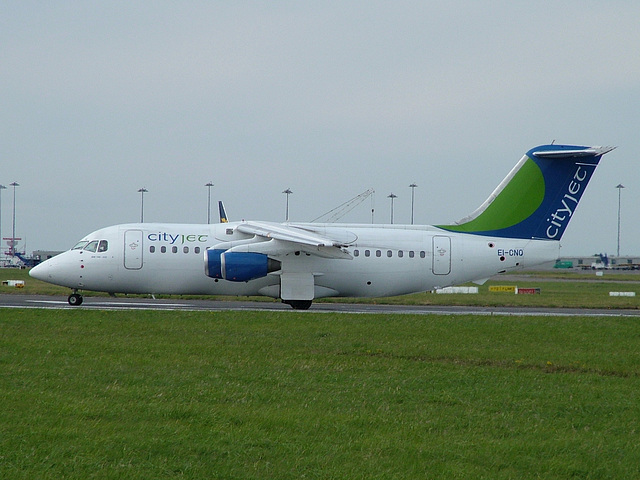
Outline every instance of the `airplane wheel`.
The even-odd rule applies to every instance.
[[[293,309],[298,310],[305,310],[309,309],[313,301],[309,300],[290,300],[286,302],[284,302],[290,305]]]
[[[78,306],[82,304],[83,300],[83,299],[82,295],[75,293],[77,294],[72,294],[68,297],[68,301],[69,305],[74,306]]]

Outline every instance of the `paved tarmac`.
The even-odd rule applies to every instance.
[[[69,306],[66,296],[56,296],[5,294],[0,296],[0,309],[23,308],[58,309],[117,310],[210,311],[294,311],[290,306],[277,302],[235,301],[201,300],[197,299],[165,299],[113,297],[85,297],[82,306]],[[314,303],[309,310],[300,312],[320,313],[324,312],[344,313],[446,315],[472,314],[477,315],[526,316],[622,316],[640,317],[640,310],[554,308],[534,307],[488,307],[466,306],[414,306],[335,303]],[[1,315],[8,314],[5,310]]]

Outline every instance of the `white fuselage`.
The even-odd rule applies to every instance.
[[[85,242],[98,241],[99,248],[72,249],[50,259],[33,269],[31,275],[42,280],[74,289],[124,293],[229,295],[264,295],[279,298],[281,274],[313,273],[313,298],[332,296],[357,297],[390,296],[425,291],[472,281],[480,283],[498,273],[551,261],[557,258],[559,246],[558,241],[502,238],[451,232],[430,226],[323,224],[294,224],[310,232],[340,239],[349,258],[328,258],[301,250],[284,251],[279,255],[268,255],[281,262],[281,269],[254,280],[238,282],[209,277],[205,273],[205,251],[224,242],[252,241],[252,237],[240,232],[235,228],[240,222],[217,224],[131,224],[114,226],[98,230],[85,237]]]

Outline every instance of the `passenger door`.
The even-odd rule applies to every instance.
[[[451,271],[451,239],[447,236],[434,236],[432,240],[433,254],[433,262],[432,267],[434,275],[448,275]]]
[[[124,267],[127,269],[141,269],[143,265],[143,232],[140,230],[126,230],[124,236]]]

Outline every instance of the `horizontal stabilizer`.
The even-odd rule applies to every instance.
[[[586,157],[601,156],[615,149],[616,147],[607,146],[609,147],[595,147],[573,150],[543,150],[537,151],[534,149],[530,152],[537,157],[544,158],[573,158]]]

